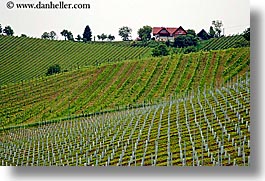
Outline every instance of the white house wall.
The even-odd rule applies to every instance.
[[[160,41],[167,41],[168,40],[172,42],[174,41],[174,37],[160,36],[159,35],[156,39]]]

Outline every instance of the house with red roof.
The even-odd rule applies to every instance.
[[[187,33],[186,29],[185,31],[181,26],[179,28],[171,27],[154,27],[153,26],[152,33],[156,40],[161,41],[165,41],[169,40],[170,41],[174,41],[175,38],[180,35],[186,35]]]

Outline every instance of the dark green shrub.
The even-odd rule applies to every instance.
[[[161,44],[157,46],[153,49],[152,54],[152,56],[165,56],[169,54],[169,51],[166,45],[165,44]]]
[[[48,69],[46,74],[47,76],[52,75],[58,73],[62,72],[61,71],[61,67],[57,64],[50,66]]]
[[[196,47],[194,46],[191,46],[184,48],[183,52],[184,50],[184,54],[187,54],[193,52],[197,52],[198,51]]]

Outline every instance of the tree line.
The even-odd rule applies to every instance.
[[[100,41],[104,41],[106,40],[111,41],[115,40],[115,36],[108,34],[103,33],[99,35],[93,36],[92,36],[92,30],[91,29],[89,26],[90,25],[87,25],[84,30],[82,37],[79,33],[75,39],[71,31],[65,29],[60,32],[60,33],[64,38],[66,40],[72,41],[76,41],[81,42],[81,41],[85,42],[96,41],[96,36],[99,42]],[[119,34],[122,38],[123,41],[127,41],[130,40],[132,29],[128,27],[124,26],[119,29]],[[48,39],[53,40],[57,38],[57,36],[55,32],[53,31],[49,32],[44,32],[41,37],[43,39]],[[93,41],[92,38],[92,37],[93,37]]]
[[[82,37],[79,33],[74,39],[73,33],[70,31],[65,29],[60,32],[60,33],[64,38],[66,40],[72,41],[76,41],[81,42],[79,41],[87,42],[92,41],[92,31],[88,24],[84,30]],[[118,34],[119,34],[123,41],[127,41],[131,40],[131,36],[132,30],[131,28],[127,26],[122,26],[124,27],[119,28]],[[149,40],[151,37],[152,27],[148,26],[144,26],[144,27],[139,29],[138,32],[139,37],[143,40]],[[102,34],[94,36],[93,35],[93,40],[95,41],[97,36],[97,39],[102,41],[106,40],[111,41],[115,40],[115,36],[108,34],[102,33]],[[59,38],[55,31],[51,31],[49,32],[44,32],[41,36],[42,40],[43,39],[55,40]],[[13,36],[14,34],[14,30],[10,27],[12,26],[7,26],[3,29],[0,23],[0,34],[4,33],[4,34],[8,36]],[[27,37],[27,35],[21,33],[21,37]]]
[[[176,37],[173,42],[165,42],[166,45],[174,47],[181,48],[192,46],[197,46],[200,40],[207,40],[213,38],[217,38],[222,37],[222,30],[223,24],[221,20],[213,20],[208,33],[203,28],[197,35],[194,30],[190,29],[187,30],[187,35],[181,35]],[[68,30],[64,29],[59,34],[64,37],[65,40],[72,41],[85,42],[96,41],[96,36],[98,40],[104,41],[106,40],[111,41],[115,40],[115,36],[108,34],[103,33],[99,35],[92,36],[92,31],[88,24],[83,31],[82,37],[79,33],[75,39],[72,32]],[[152,27],[147,25],[137,30],[138,38],[130,44],[133,46],[148,46],[152,40],[156,39],[151,35],[152,31]],[[128,41],[132,40],[132,35],[131,37],[132,29],[127,26],[122,26],[118,32],[119,36],[121,37],[123,41]],[[0,34],[4,34],[8,36],[14,36],[14,30],[9,25],[2,28],[0,23]],[[41,36],[42,39],[47,39],[54,40],[58,39],[58,36],[54,30],[50,32],[44,32]],[[250,28],[248,28],[241,34],[249,41],[250,39]],[[21,37],[28,37],[24,34],[21,34]]]

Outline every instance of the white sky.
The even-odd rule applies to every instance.
[[[82,35],[86,25],[90,26],[93,35],[97,35],[103,33],[115,35],[116,40],[120,40],[118,33],[119,28],[123,26],[128,26],[133,29],[132,36],[134,40],[137,36],[137,30],[144,25],[156,26],[175,27],[181,26],[185,29],[193,29],[198,33],[203,27],[207,32],[211,24],[212,20],[222,20],[225,30],[225,35],[240,33],[250,26],[250,9],[249,0],[64,0],[65,3],[87,3],[91,5],[91,8],[86,10],[54,10],[18,9],[11,9],[6,8],[6,3],[10,0],[0,0],[0,23],[3,27],[9,24],[13,29],[16,35],[25,34],[32,37],[40,37],[45,30],[49,32],[53,30],[59,35],[59,39],[63,39],[60,33],[63,29],[71,30],[75,38],[78,33]],[[40,0],[12,0],[16,3],[38,3]],[[42,0],[41,3],[48,3],[50,0]],[[51,0],[55,3],[58,3],[60,0]]]

